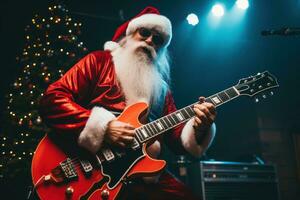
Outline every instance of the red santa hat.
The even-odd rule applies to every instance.
[[[104,50],[109,50],[111,51],[115,49],[119,46],[118,42],[122,37],[127,36],[133,33],[139,28],[143,27],[144,28],[154,29],[159,32],[163,36],[165,41],[164,46],[165,47],[167,47],[170,43],[172,36],[172,28],[170,20],[166,17],[162,15],[161,16],[159,12],[156,8],[148,6],[150,7],[147,7],[140,13],[132,19],[122,24],[116,31],[112,39],[112,41],[107,41],[104,45]]]

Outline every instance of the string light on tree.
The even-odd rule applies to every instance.
[[[44,8],[48,13],[43,16],[37,14],[29,20],[29,24],[24,29],[24,45],[21,55],[15,58],[20,68],[21,73],[17,79],[12,82],[10,90],[6,98],[5,114],[4,131],[1,135],[0,140],[2,161],[0,166],[5,170],[0,170],[0,178],[7,178],[8,173],[12,178],[17,171],[23,172],[24,175],[31,171],[25,167],[30,161],[37,144],[43,132],[46,133],[47,129],[38,113],[38,103],[43,94],[49,84],[58,79],[77,61],[85,55],[87,48],[82,46],[84,45],[78,41],[79,38],[81,23],[71,16],[63,4],[53,4]],[[20,174],[16,177],[20,178]],[[8,166],[15,165],[12,167]]]

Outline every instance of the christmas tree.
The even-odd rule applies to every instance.
[[[25,44],[21,55],[16,58],[20,70],[20,74],[12,84],[6,97],[6,109],[2,117],[3,130],[0,136],[1,153],[0,168],[0,181],[7,180],[21,180],[24,182],[20,177],[30,178],[30,167],[32,156],[37,145],[40,140],[48,130],[41,120],[38,111],[39,101],[49,84],[57,80],[74,64],[82,57],[87,54],[87,50],[78,38],[81,33],[82,24],[72,18],[64,5],[60,4],[56,4],[45,8],[45,11],[35,15],[25,29]]]

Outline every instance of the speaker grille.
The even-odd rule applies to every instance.
[[[202,194],[203,200],[262,200],[270,199],[271,200],[279,200],[278,187],[275,169],[273,165],[261,165],[241,163],[211,162],[201,162],[201,176]]]

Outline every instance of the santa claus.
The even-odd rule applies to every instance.
[[[129,106],[138,102],[146,102],[150,107],[148,114],[148,122],[177,110],[169,87],[170,79],[170,68],[167,49],[172,37],[172,29],[170,21],[167,17],[160,15],[159,11],[152,7],[148,7],[139,14],[119,27],[112,40],[105,44],[105,51],[96,51],[87,55],[76,64],[60,79],[49,86],[40,103],[40,112],[44,120],[54,131],[54,138],[66,140],[72,138],[65,142],[75,142],[92,153],[98,152],[104,143],[125,148],[132,144],[134,137],[134,126],[116,120],[116,116]],[[152,157],[157,157],[160,153],[161,145],[165,144],[175,153],[180,154],[189,153],[199,158],[209,146],[215,136],[215,127],[214,122],[216,115],[215,108],[212,104],[205,102],[202,96],[194,108],[195,116],[186,123],[176,127],[150,145],[147,150]],[[164,172],[161,176],[148,180],[143,181],[128,187],[128,191],[133,191],[136,196],[146,194],[148,199],[194,199],[188,189],[169,174]],[[129,192],[124,191],[123,198],[131,199]]]

